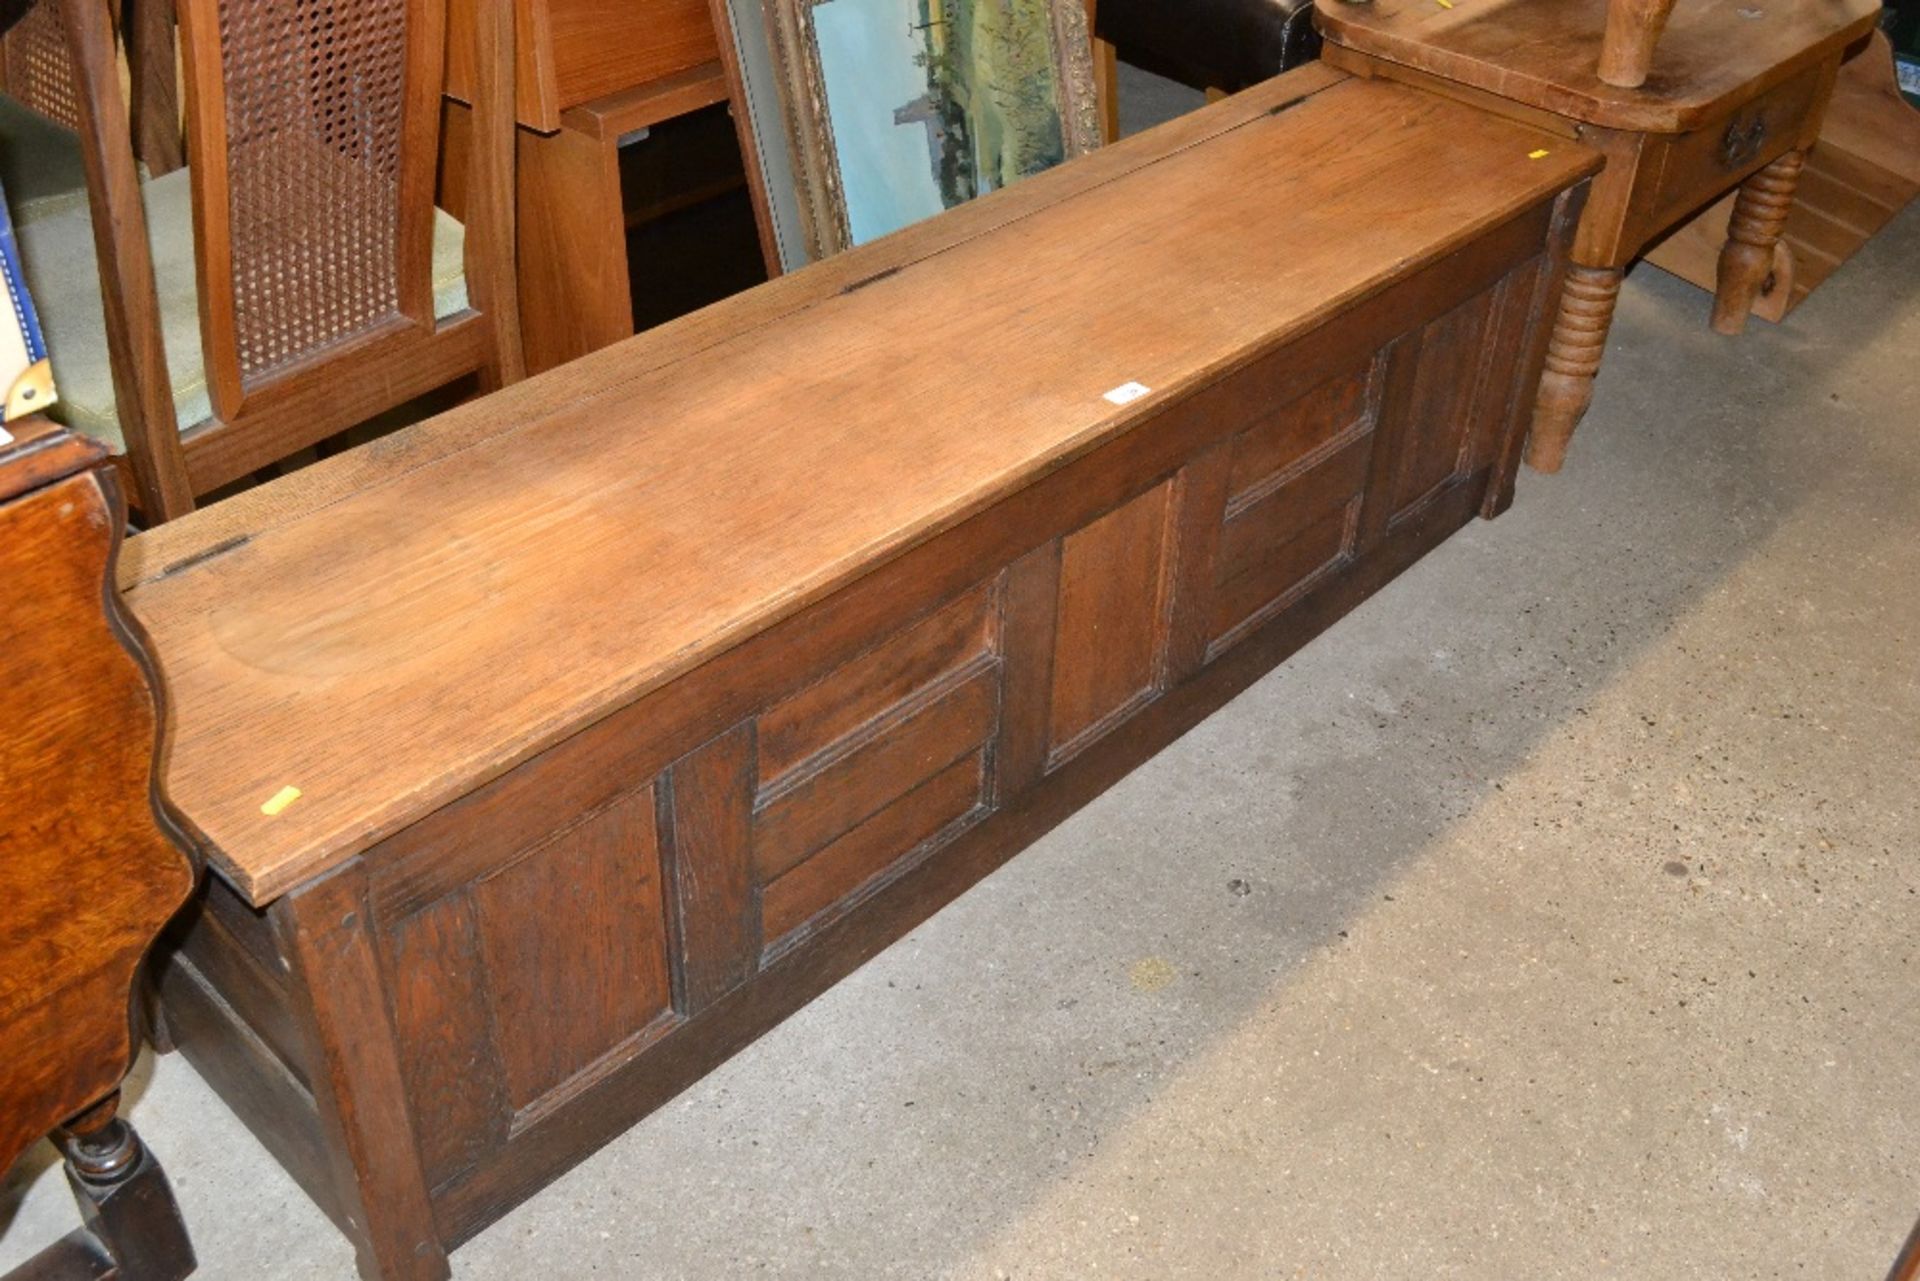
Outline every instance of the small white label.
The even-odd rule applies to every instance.
[[[1136,381],[1128,381],[1104,393],[1103,398],[1115,405],[1124,405],[1147,395],[1151,392],[1150,388]]]
[[[12,434],[3,427],[0,427],[0,446],[12,444],[14,440]]]

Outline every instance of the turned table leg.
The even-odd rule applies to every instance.
[[[1622,269],[1593,267],[1575,263],[1568,266],[1559,307],[1549,343],[1526,458],[1533,469],[1550,474],[1560,470],[1572,432],[1587,411],[1624,274]]]
[[[1791,209],[1800,172],[1806,159],[1804,151],[1789,151],[1747,179],[1739,189],[1729,221],[1728,238],[1718,259],[1717,282],[1711,325],[1715,332],[1730,335],[1742,334],[1756,297],[1761,293],[1774,264],[1776,247]]]

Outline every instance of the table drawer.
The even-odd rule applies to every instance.
[[[1831,73],[1827,67],[1817,65],[1748,102],[1721,121],[1692,132],[1649,140],[1649,147],[1661,147],[1659,179],[1652,193],[1642,204],[1630,239],[1640,244],[1687,215],[1722,196],[1729,187],[1797,145],[1825,99]]]

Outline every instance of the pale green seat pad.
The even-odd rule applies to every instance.
[[[52,212],[16,229],[23,269],[42,324],[59,398],[52,415],[123,450],[124,446],[116,406],[89,209],[84,203]],[[184,431],[211,418],[211,404],[201,347],[189,169],[180,169],[142,185],[167,364],[179,430]],[[432,252],[435,319],[444,320],[469,307],[464,272],[464,229],[458,221],[436,208]]]
[[[84,162],[79,135],[4,95],[0,95],[0,182],[3,186],[15,228],[66,208],[85,205],[86,193]]]

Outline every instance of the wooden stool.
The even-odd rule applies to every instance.
[[[1649,243],[1731,189],[1739,193],[1719,261],[1712,328],[1737,335],[1770,272],[1807,149],[1815,139],[1846,48],[1871,33],[1880,8],[1874,0],[1690,0],[1676,7],[1666,0],[1494,0],[1315,0],[1326,60],[1358,74],[1383,76],[1431,89],[1598,148],[1608,157],[1579,225],[1540,389],[1526,461],[1541,472],[1558,471],[1573,431],[1588,407],[1625,268]]]

